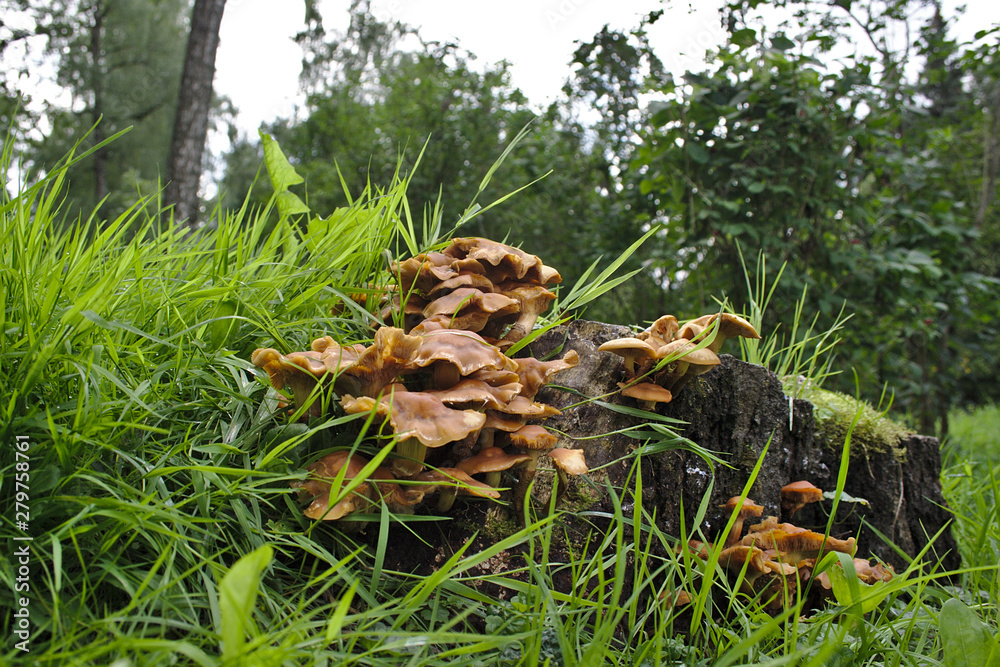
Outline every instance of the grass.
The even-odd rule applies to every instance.
[[[61,215],[64,168],[55,170],[2,200],[0,369],[2,449],[0,471],[4,535],[34,538],[9,544],[28,549],[26,576],[13,556],[0,559],[0,617],[14,629],[22,610],[30,620],[29,652],[18,650],[14,636],[0,650],[0,663],[42,665],[504,665],[969,664],[949,660],[948,646],[970,641],[967,627],[994,634],[997,626],[997,470],[988,463],[956,462],[945,477],[966,562],[961,590],[944,587],[932,565],[916,565],[885,590],[849,590],[848,599],[805,617],[796,608],[774,619],[734,588],[721,571],[674,549],[678,537],[664,535],[641,502],[643,487],[637,464],[625,488],[606,488],[613,507],[609,513],[578,513],[596,529],[572,540],[557,515],[530,519],[526,527],[481,550],[462,544],[426,578],[385,567],[386,540],[400,527],[383,511],[365,539],[305,519],[288,483],[303,476],[302,465],[332,447],[369,446],[343,418],[292,426],[275,417],[275,397],[247,360],[255,346],[302,350],[311,339],[328,334],[349,342],[368,339],[367,314],[343,297],[385,269],[384,249],[398,254],[438,243],[440,220],[423,225],[419,239],[405,203],[405,179],[360,193],[333,219],[302,225],[288,185],[294,186],[279,151],[272,151],[269,167],[284,183],[271,207],[213,214],[211,228],[192,236],[160,227],[156,201],[141,201],[115,221],[67,220]],[[501,552],[528,554],[512,571],[492,572],[486,566]],[[681,587],[695,599],[690,609],[672,607],[670,592]],[[698,538],[708,496],[684,538]],[[31,508],[25,526],[15,525],[15,500]],[[555,584],[568,576],[576,583],[570,593]],[[351,308],[344,317],[330,314],[337,303]],[[857,610],[879,597],[866,616]],[[506,595],[487,596],[484,584]]]

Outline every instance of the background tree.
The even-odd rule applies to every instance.
[[[90,213],[101,200],[106,200],[103,215],[113,216],[135,201],[136,193],[155,194],[166,161],[183,52],[184,28],[181,18],[187,7],[186,0],[19,0],[18,7],[31,18],[34,27],[29,31],[35,58],[54,60],[57,65],[57,82],[67,90],[72,101],[68,108],[53,100],[46,103],[41,111],[51,129],[43,136],[33,135],[26,153],[29,162],[41,169],[52,167],[91,127],[96,127],[87,140],[89,146],[130,126],[132,131],[71,170],[68,195],[73,210]]]
[[[946,27],[938,11],[928,14],[918,41],[895,50],[888,46],[888,31],[912,14],[908,2],[867,3],[862,9],[843,2],[821,9],[810,3],[786,3],[796,9],[795,21],[770,34],[750,16],[754,2],[732,4],[729,11],[730,43],[714,55],[717,67],[685,76],[684,86],[664,86],[636,165],[646,173],[642,188],[655,200],[669,226],[671,246],[656,262],[675,301],[704,309],[708,297],[737,289],[744,283],[736,249],[767,256],[772,278],[783,262],[788,262],[768,327],[792,321],[792,306],[804,286],[810,288],[806,311],[821,313],[820,327],[829,324],[844,302],[855,315],[843,346],[840,365],[858,367],[864,395],[876,398],[886,382],[925,432],[931,432],[967,384],[994,397],[996,393],[972,372],[973,359],[981,359],[983,328],[994,326],[996,309],[981,302],[996,277],[975,271],[975,239],[996,220],[973,221],[979,194],[973,186],[957,192],[952,184],[969,163],[982,163],[982,142],[956,143],[954,131],[960,126],[982,133],[981,117],[990,116],[990,98],[961,83],[969,78],[956,47],[944,38]],[[827,66],[829,50],[849,44],[846,29],[860,30],[873,48],[853,54],[842,67]],[[922,81],[912,83],[903,76],[915,53],[924,59]],[[980,62],[993,62],[997,50],[994,42]],[[840,388],[853,391],[850,375],[843,377]]]
[[[190,226],[196,226],[200,204],[199,190],[213,91],[216,55],[220,39],[219,33],[226,0],[195,0],[191,13],[189,36],[187,41],[184,64],[174,118],[167,171],[168,184],[165,190],[165,203],[174,207],[173,212],[175,221],[185,221]]]

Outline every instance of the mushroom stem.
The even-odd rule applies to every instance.
[[[501,481],[501,471],[487,472],[485,476],[484,482],[488,485],[495,488],[499,486]]]
[[[411,477],[421,471],[427,448],[415,436],[398,441],[396,445],[396,452],[398,457],[392,460],[391,468],[394,473],[402,477]]]
[[[526,453],[531,457],[525,464],[514,490],[514,499],[519,518],[523,518],[523,511],[530,487],[531,483],[536,475],[537,465],[537,461],[541,452],[533,450],[527,450]]]
[[[483,449],[494,446],[494,442],[495,428],[487,426],[484,426],[479,433],[477,441],[481,449]]]
[[[556,469],[556,478],[553,483],[554,486],[553,493],[555,493],[555,501],[553,507],[557,507],[565,495],[569,487],[569,482],[567,473],[557,466]]]
[[[458,493],[458,485],[451,484],[446,486],[439,491],[439,497],[437,505],[437,510],[440,512],[446,512],[451,509]]]
[[[458,367],[451,363],[445,362],[439,362],[434,365],[433,374],[433,380],[434,384],[437,389],[447,389],[457,384],[462,378],[461,373]]]

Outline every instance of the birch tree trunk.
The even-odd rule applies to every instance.
[[[173,207],[174,220],[192,227],[198,223],[199,201],[198,194],[208,127],[208,120],[212,97],[216,55],[220,39],[219,31],[226,0],[196,0],[192,12],[190,33],[179,92],[171,144],[167,175],[169,181],[165,191],[165,204]]]

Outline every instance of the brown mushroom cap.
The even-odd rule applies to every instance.
[[[457,463],[456,467],[469,475],[485,473],[502,472],[529,460],[529,456],[525,454],[509,454],[499,447],[486,447],[474,456],[462,460]]]
[[[678,322],[675,316],[671,315],[664,315],[656,320],[649,328],[639,334],[637,337],[648,342],[654,349],[662,346],[674,340],[678,329]]]
[[[515,382],[495,387],[479,380],[465,378],[447,389],[437,390],[426,390],[422,392],[436,397],[444,403],[452,407],[462,407],[482,410],[487,408],[494,409],[501,409],[505,406],[517,395],[521,388],[520,384]]]
[[[371,491],[370,485],[365,481],[344,498],[330,507],[330,497],[334,492],[331,485],[340,472],[344,471],[343,483],[345,484],[359,475],[363,468],[368,464],[368,460],[360,455],[345,451],[337,451],[323,457],[307,467],[310,474],[307,480],[292,482],[291,487],[300,489],[300,495],[312,496],[311,504],[303,511],[306,516],[313,519],[330,520],[337,520],[353,512],[363,510],[370,506],[371,502],[369,495]],[[340,492],[339,486],[335,494]]]
[[[585,459],[583,450],[558,447],[547,452],[547,454],[553,461],[556,466],[565,473],[571,475],[582,475],[588,472],[588,468]]]
[[[741,504],[740,496],[733,496],[726,503],[719,506],[722,509],[729,513],[736,511],[737,517],[732,528],[730,533],[725,537],[725,546],[730,547],[739,541],[745,519],[750,516],[759,517],[763,514],[764,507],[756,504],[749,498],[744,499]]]
[[[808,530],[790,533],[783,530],[776,529],[763,532],[752,532],[742,539],[742,545],[750,545],[763,549],[776,551],[782,562],[796,564],[806,558],[819,558],[828,553],[834,551],[848,554],[853,556],[856,550],[856,540],[852,537],[845,540],[829,537],[824,540],[824,535]]]
[[[516,431],[512,432],[509,436],[512,444],[518,447],[529,450],[548,450],[553,448],[558,442],[558,437],[551,433],[541,426],[532,424],[523,426]]]
[[[790,517],[794,516],[797,511],[807,504],[823,500],[823,491],[806,480],[801,481],[793,482],[783,487],[780,493],[782,510],[788,512]]]
[[[553,284],[561,281],[559,273],[550,267],[546,267],[538,257],[511,246],[484,238],[461,238],[455,237],[447,248],[443,249],[443,254],[456,259],[474,259],[484,266],[487,276],[496,284],[511,280],[541,284]]]
[[[449,328],[471,331],[479,331],[493,316],[497,317],[518,313],[518,301],[503,294],[495,293],[486,293],[471,287],[462,287],[430,302],[423,310],[423,315],[427,318],[443,318],[452,322]]]
[[[509,331],[502,338],[507,341],[517,342],[524,338],[532,329],[539,315],[547,309],[551,301],[555,299],[557,295],[540,285],[525,283],[506,282],[496,286],[495,290],[504,296],[515,300],[518,305],[517,316]]]
[[[388,417],[394,432],[400,439],[415,438],[426,447],[438,447],[462,439],[483,427],[486,420],[485,414],[472,410],[455,410],[448,407],[438,398],[424,392],[391,391],[378,398],[344,396],[341,402],[346,413],[353,414],[362,413],[375,409],[377,414]]]
[[[574,350],[569,350],[563,358],[549,361],[540,361],[532,357],[514,359],[517,369],[518,380],[522,386],[520,395],[528,399],[533,399],[539,389],[544,386],[555,373],[575,367],[579,362],[579,354]]]
[[[423,484],[423,492],[429,494],[439,490],[443,487],[453,489],[459,493],[496,499],[500,498],[500,492],[493,488],[472,478],[462,470],[455,468],[441,468],[434,470],[426,470],[418,474],[415,479]]]
[[[256,349],[251,358],[252,363],[266,371],[272,386],[278,391],[287,387],[291,389],[297,409],[309,404],[306,416],[321,416],[322,406],[313,393],[318,383],[328,377],[332,380],[335,376],[322,357],[321,353],[316,351],[294,352],[286,356],[271,348]]]
[[[654,403],[658,402],[667,403],[671,402],[673,395],[671,391],[653,383],[647,382],[630,385],[626,385],[618,382],[622,395],[646,403]]]
[[[741,317],[728,313],[723,313],[716,329],[715,338],[707,347],[717,354],[725,341],[730,338],[740,336],[753,339],[760,339],[760,335],[748,321]],[[677,336],[696,342],[704,338],[715,320],[719,317],[718,313],[699,317],[691,321],[678,331]]]
[[[518,416],[524,419],[540,419],[561,414],[561,411],[554,407],[549,405],[532,401],[520,395],[515,397],[505,406],[497,411],[505,414]]]
[[[629,379],[643,373],[643,367],[656,358],[656,348],[648,342],[635,337],[626,337],[605,342],[597,349],[600,351],[613,353],[623,357],[626,372]]]
[[[462,271],[453,277],[442,281],[436,285],[427,292],[427,296],[436,299],[455,290],[462,288],[474,288],[482,292],[490,292],[494,291],[494,285],[486,276],[474,271]]]
[[[412,368],[425,368],[436,362],[446,362],[455,366],[461,376],[465,377],[481,369],[502,370],[515,370],[514,362],[506,357],[497,349],[474,332],[445,329],[426,333],[420,336],[411,336],[418,339],[419,343],[409,360]]]

